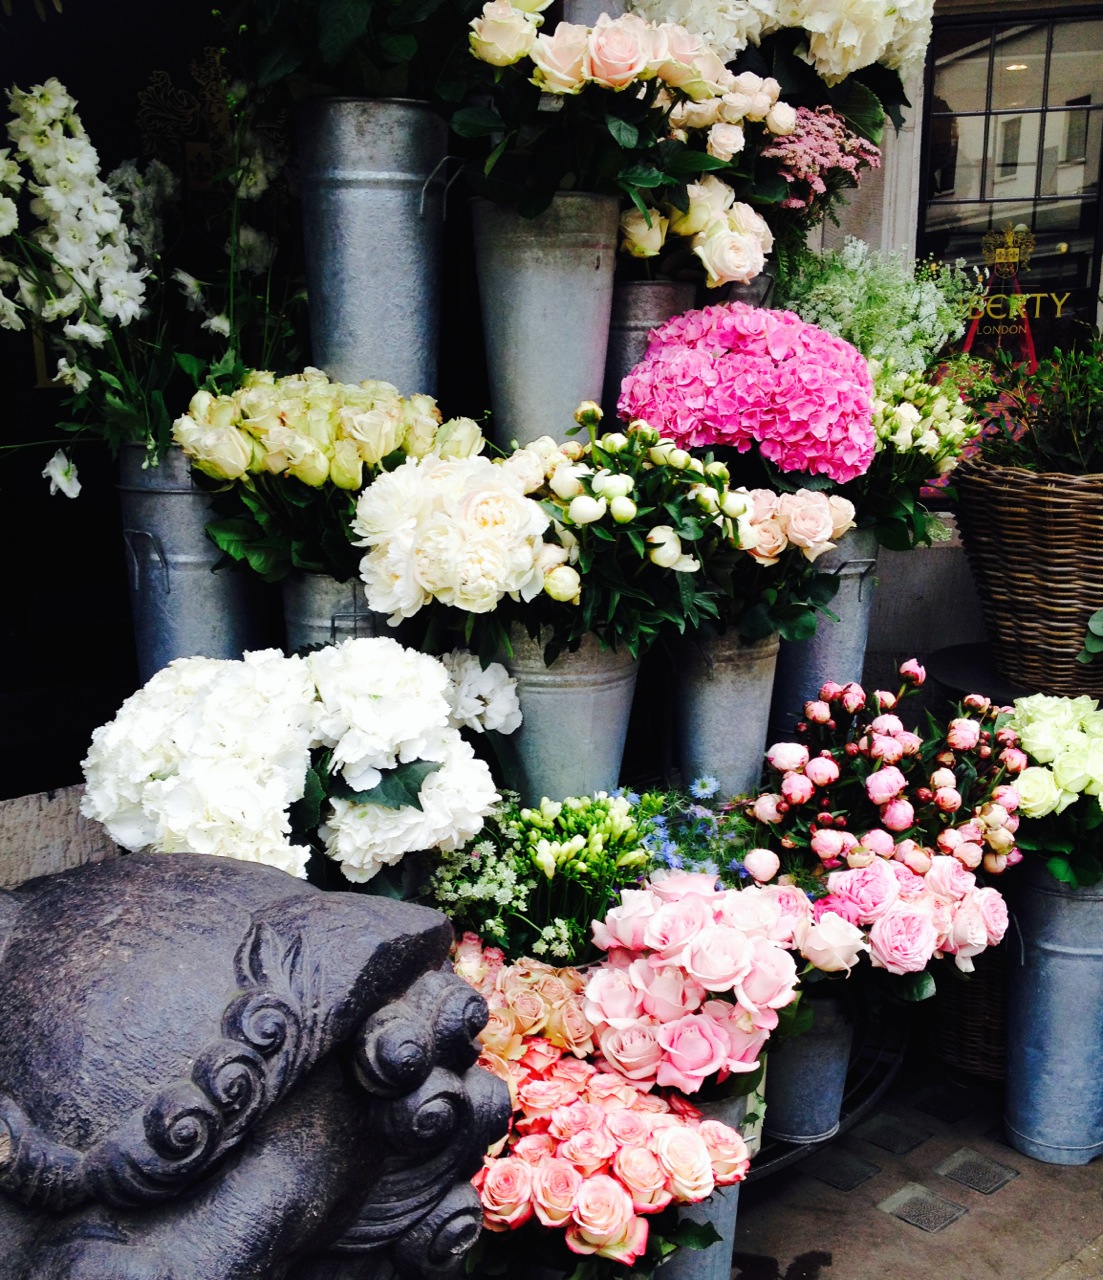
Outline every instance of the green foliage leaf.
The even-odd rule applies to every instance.
[[[203,380],[206,362],[196,356],[186,353],[178,352],[175,357],[176,363],[187,375],[196,387],[200,386]]]
[[[1079,882],[1066,857],[1052,856],[1046,862],[1047,869],[1052,876],[1062,883],[1074,888],[1078,886]]]
[[[932,997],[935,993],[935,983],[933,977],[927,972],[901,975],[895,985],[895,991],[899,998],[907,1002],[914,1003],[922,1001]]]
[[[634,125],[616,115],[609,112],[606,116],[606,126],[611,135],[622,149],[630,150],[638,145],[639,139],[639,129]]]
[[[624,185],[647,189],[656,188],[664,185],[667,181],[666,175],[660,170],[651,165],[640,163],[636,163],[621,170],[618,175],[618,181]]]
[[[371,0],[318,0],[317,15],[317,34],[319,54],[328,66],[334,66],[346,56],[356,42],[366,33],[371,15]]]
[[[379,36],[379,45],[380,51],[385,59],[394,63],[406,63],[412,61],[418,51],[418,41],[413,35],[406,33],[397,34],[385,33]]]
[[[1092,614],[1089,619],[1087,625],[1090,632],[1096,636],[1103,637],[1103,608]]]
[[[409,806],[421,810],[420,791],[424,781],[442,766],[437,762],[419,760],[401,764],[390,770],[384,772],[380,781],[374,788],[356,792],[348,790],[342,796],[356,803],[373,803],[389,809],[398,809]],[[334,789],[334,794],[343,794],[338,789]]]
[[[697,1223],[688,1219],[680,1218],[676,1228],[665,1236],[680,1248],[687,1248],[697,1251],[701,1251],[713,1245],[721,1240],[721,1235],[711,1223]]]
[[[833,107],[845,118],[852,128],[877,146],[881,145],[883,140],[885,111],[877,95],[869,88],[854,77],[850,77],[830,92]]]
[[[452,115],[451,124],[452,131],[462,137],[479,137],[491,135],[506,130],[506,125],[502,118],[491,108],[483,106],[464,107]]]

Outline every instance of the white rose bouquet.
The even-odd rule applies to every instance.
[[[1072,887],[1097,883],[1103,876],[1103,808],[1099,799],[1103,789],[1103,711],[1096,700],[1086,696],[1071,698],[1038,694],[1016,700],[1008,728],[1018,733],[1024,767],[1015,781],[1023,820],[1017,840],[1022,849],[1045,857],[1048,870],[1056,879]]]
[[[309,870],[324,882],[327,858],[339,863],[345,880],[364,884],[417,850],[456,848],[475,835],[498,798],[488,769],[459,734],[460,725],[510,732],[521,722],[516,693],[503,667],[492,666],[473,680],[470,655],[451,655],[449,665],[385,639],[353,639],[302,658],[269,651],[248,654],[241,662],[189,657],[173,662],[124,703],[114,720],[96,730],[84,767],[86,788],[81,811],[100,821],[124,848],[200,852],[266,863],[303,878]],[[386,874],[380,883],[396,888]]]
[[[544,437],[500,460],[416,458],[378,479],[359,499],[352,530],[368,551],[360,566],[369,605],[396,624],[432,605],[429,644],[441,648],[440,634],[458,630],[486,661],[507,646],[510,623],[521,622],[533,637],[550,628],[545,654],[549,662],[591,632],[604,644],[641,654],[665,631],[683,632],[711,624],[734,625],[753,636],[787,625],[807,604],[789,570],[826,550],[850,516],[832,512],[823,494],[790,501],[780,522],[765,506],[779,495],[732,489],[725,465],[695,458],[642,422],[599,436],[600,409],[587,403],[576,414],[590,438],[559,445]]]
[[[221,517],[208,525],[208,533],[229,558],[244,562],[266,581],[278,581],[295,569],[323,572],[344,582],[355,575],[358,556],[351,542],[350,525],[358,493],[375,478],[412,457],[466,458],[481,451],[484,441],[477,423],[465,417],[444,422],[433,398],[423,395],[401,396],[395,387],[379,380],[350,384],[331,382],[323,371],[308,366],[301,374],[278,378],[268,371],[251,371],[231,394],[215,396],[201,389],[191,400],[188,412],[173,423],[173,436],[197,470],[223,484],[214,505]]]

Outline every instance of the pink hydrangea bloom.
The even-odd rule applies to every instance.
[[[624,380],[618,407],[623,416],[643,419],[685,447],[723,445],[744,453],[754,446],[782,470],[826,475],[841,484],[865,473],[873,458],[875,446],[871,401],[872,385],[866,361],[851,344],[801,320],[795,313],[734,304],[709,306],[674,317],[653,332],[646,357]]]

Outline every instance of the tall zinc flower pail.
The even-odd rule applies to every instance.
[[[829,680],[842,684],[862,681],[875,583],[878,544],[874,530],[853,528],[841,538],[835,550],[823,554],[815,562],[816,571],[836,573],[839,590],[827,606],[838,618],[837,622],[820,614],[814,635],[806,640],[781,642],[776,670],[771,717],[771,737],[790,737],[807,701],[816,699],[823,684]]]
[[[249,573],[230,569],[213,572],[221,553],[205,533],[205,524],[213,518],[209,494],[195,485],[189,463],[179,447],[170,447],[157,465],[143,466],[148,456],[143,445],[124,445],[120,452],[120,502],[139,679],[143,683],[175,658],[191,656],[238,659],[246,649],[263,647],[264,638],[260,630],[262,582]]]
[[[520,793],[523,805],[538,804],[542,797],[557,799],[601,790],[610,791],[617,787],[639,664],[626,651],[603,649],[593,635],[586,634],[578,651],[562,653],[548,668],[544,661],[544,638],[538,643],[516,626],[510,636],[514,655],[500,657],[516,684],[523,720],[520,728],[499,742],[506,785]]]
[[[677,657],[676,746],[679,769],[686,784],[707,775],[718,779],[722,795],[743,795],[757,787],[762,769],[769,722],[770,703],[779,643],[776,633],[757,641],[744,644],[733,629],[721,635],[700,634],[685,638]]]
[[[849,1002],[841,993],[825,990],[811,996],[809,1001],[813,1012],[811,1028],[769,1051],[765,1087],[764,1134],[796,1145],[827,1140],[838,1132],[854,1032],[854,1022]]]
[[[501,448],[516,440],[523,445],[545,434],[562,441],[580,401],[601,399],[605,373],[619,218],[617,198],[581,193],[557,193],[548,209],[534,218],[523,218],[514,209],[477,198],[472,204],[475,249],[486,349],[492,413],[491,434]]]
[[[699,1223],[710,1223],[722,1237],[702,1251],[680,1248],[655,1272],[656,1280],[730,1280],[735,1239],[739,1193],[739,1183],[717,1188],[706,1200],[696,1204],[679,1206],[679,1216]],[[706,1118],[717,1120],[739,1131],[745,1116],[747,1099],[743,1096],[699,1105]]]
[[[623,379],[644,357],[649,343],[651,331],[672,317],[692,308],[695,303],[697,287],[692,281],[616,281],[614,290],[605,373],[602,407],[607,421],[612,423],[617,417],[617,404]]]
[[[357,577],[344,583],[321,573],[303,572],[290,575],[281,583],[286,637],[286,652],[291,653],[308,646],[338,643],[347,639],[388,634],[385,616],[374,613],[368,607],[362,584]]]
[[[426,103],[401,99],[324,98],[305,105],[300,121],[301,189],[313,360],[335,380],[355,383],[367,378],[392,382],[403,394],[436,392],[447,125]]]
[[[1014,901],[1013,926],[1007,938],[1009,964],[1005,1128],[1009,1142],[1020,1152],[1043,1162],[1066,1165],[1085,1164],[1103,1154],[1103,883],[1071,889],[1054,879],[1043,866],[1029,862],[1024,866]]]

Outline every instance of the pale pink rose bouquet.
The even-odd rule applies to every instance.
[[[808,895],[810,911],[793,935],[797,951],[813,966],[827,972],[849,972],[865,953],[873,966],[895,975],[921,975],[934,957],[952,956],[959,970],[972,971],[974,956],[1003,938],[1009,917],[999,890],[980,883],[980,877],[996,876],[1022,859],[1016,843],[1020,797],[1012,781],[1027,763],[1007,713],[977,694],[966,697],[960,714],[941,725],[931,717],[925,735],[910,730],[896,713],[901,700],[923,683],[924,669],[912,659],[901,666],[900,690],[867,692],[857,684],[824,684],[819,697],[807,703],[793,741],[778,742],[767,750],[764,792],[731,807],[717,818],[744,849],[727,870],[768,888],[792,886]]]
[[[716,1188],[743,1180],[749,1164],[746,1147],[736,1129],[703,1116],[679,1094],[664,1096],[636,1085],[592,1059],[593,1028],[579,1006],[584,980],[580,972],[526,960],[507,966],[499,950],[483,947],[475,935],[465,934],[453,959],[456,971],[485,995],[492,1017],[482,1036],[480,1063],[509,1084],[514,1113],[509,1136],[489,1153],[474,1181],[482,1202],[486,1231],[477,1249],[507,1263],[539,1255],[543,1264],[570,1272],[580,1256],[607,1260],[616,1272],[649,1271],[668,1253],[671,1242],[703,1246],[716,1236],[709,1229],[678,1222],[676,1205],[703,1201]]]
[[[710,1080],[721,1084],[730,1075],[756,1072],[763,1047],[779,1021],[779,1012],[797,999],[797,967],[788,949],[807,922],[807,900],[780,887],[740,890],[719,888],[715,874],[659,870],[638,890],[623,890],[620,904],[594,925],[594,943],[608,952],[608,960],[593,973],[585,989],[584,1012],[593,1025],[598,1049],[609,1068],[643,1089],[668,1086],[695,1095]]]

